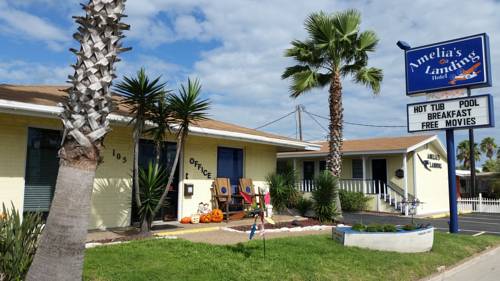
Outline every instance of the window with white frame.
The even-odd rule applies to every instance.
[[[363,177],[363,166],[362,159],[352,159],[352,178],[357,179],[362,179]]]

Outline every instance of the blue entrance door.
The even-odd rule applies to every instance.
[[[217,168],[217,178],[229,178],[232,186],[233,194],[239,194],[238,189],[239,179],[243,177],[243,150],[234,148],[218,147]]]

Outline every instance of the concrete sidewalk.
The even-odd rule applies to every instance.
[[[469,260],[461,264],[432,277],[423,279],[422,281],[468,281],[472,280],[477,281],[495,281],[500,280],[500,247],[496,247]]]

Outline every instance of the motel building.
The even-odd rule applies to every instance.
[[[56,105],[65,98],[66,93],[60,91],[65,87],[49,86],[17,86],[0,84],[0,202],[10,206],[11,202],[21,213],[33,211],[48,212],[54,191],[58,168],[57,152],[61,141],[62,124],[58,117],[61,109]],[[212,201],[211,186],[215,177],[229,178],[235,192],[240,178],[252,178],[255,188],[266,188],[266,176],[276,171],[277,153],[296,151],[318,150],[320,145],[295,140],[210,119],[192,125],[177,168],[177,174],[168,196],[168,204],[160,213],[157,219],[168,220],[179,220],[183,217],[196,213],[200,202],[208,203]],[[102,156],[104,161],[98,168],[93,189],[89,229],[99,229],[129,226],[138,220],[132,199],[133,191],[131,178],[133,162],[132,128],[128,125],[129,119],[124,108],[118,106],[117,110],[107,118],[111,120],[112,130],[106,137]],[[139,160],[141,166],[145,167],[154,157],[154,143],[146,138],[141,140]],[[174,137],[170,135],[164,143],[163,166],[171,167],[175,153]],[[115,96],[117,104],[120,98]]]
[[[407,214],[406,207],[401,203],[405,197],[409,201],[417,199],[423,203],[416,208],[416,215],[440,214],[449,212],[446,150],[436,135],[415,135],[413,136],[347,140],[343,142],[342,159],[342,171],[340,183],[340,188],[346,190],[360,192],[372,198],[368,203],[368,211],[385,212]],[[326,168],[326,159],[329,149],[329,142],[315,142],[322,147],[316,151],[278,152],[278,169],[291,164],[300,175],[299,188],[304,193],[310,193],[314,188],[313,178]]]

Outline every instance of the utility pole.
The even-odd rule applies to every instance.
[[[299,136],[299,140],[302,141],[303,141],[302,124],[301,112],[302,110],[302,104],[301,106],[300,104],[296,106],[297,118],[297,124]]]
[[[469,131],[469,150],[470,174],[471,192],[473,197],[477,196],[476,195],[476,168],[475,161],[476,163],[475,156],[475,147],[474,132],[472,128],[471,128],[467,131]],[[471,92],[470,88],[467,88],[467,96],[471,97]]]

